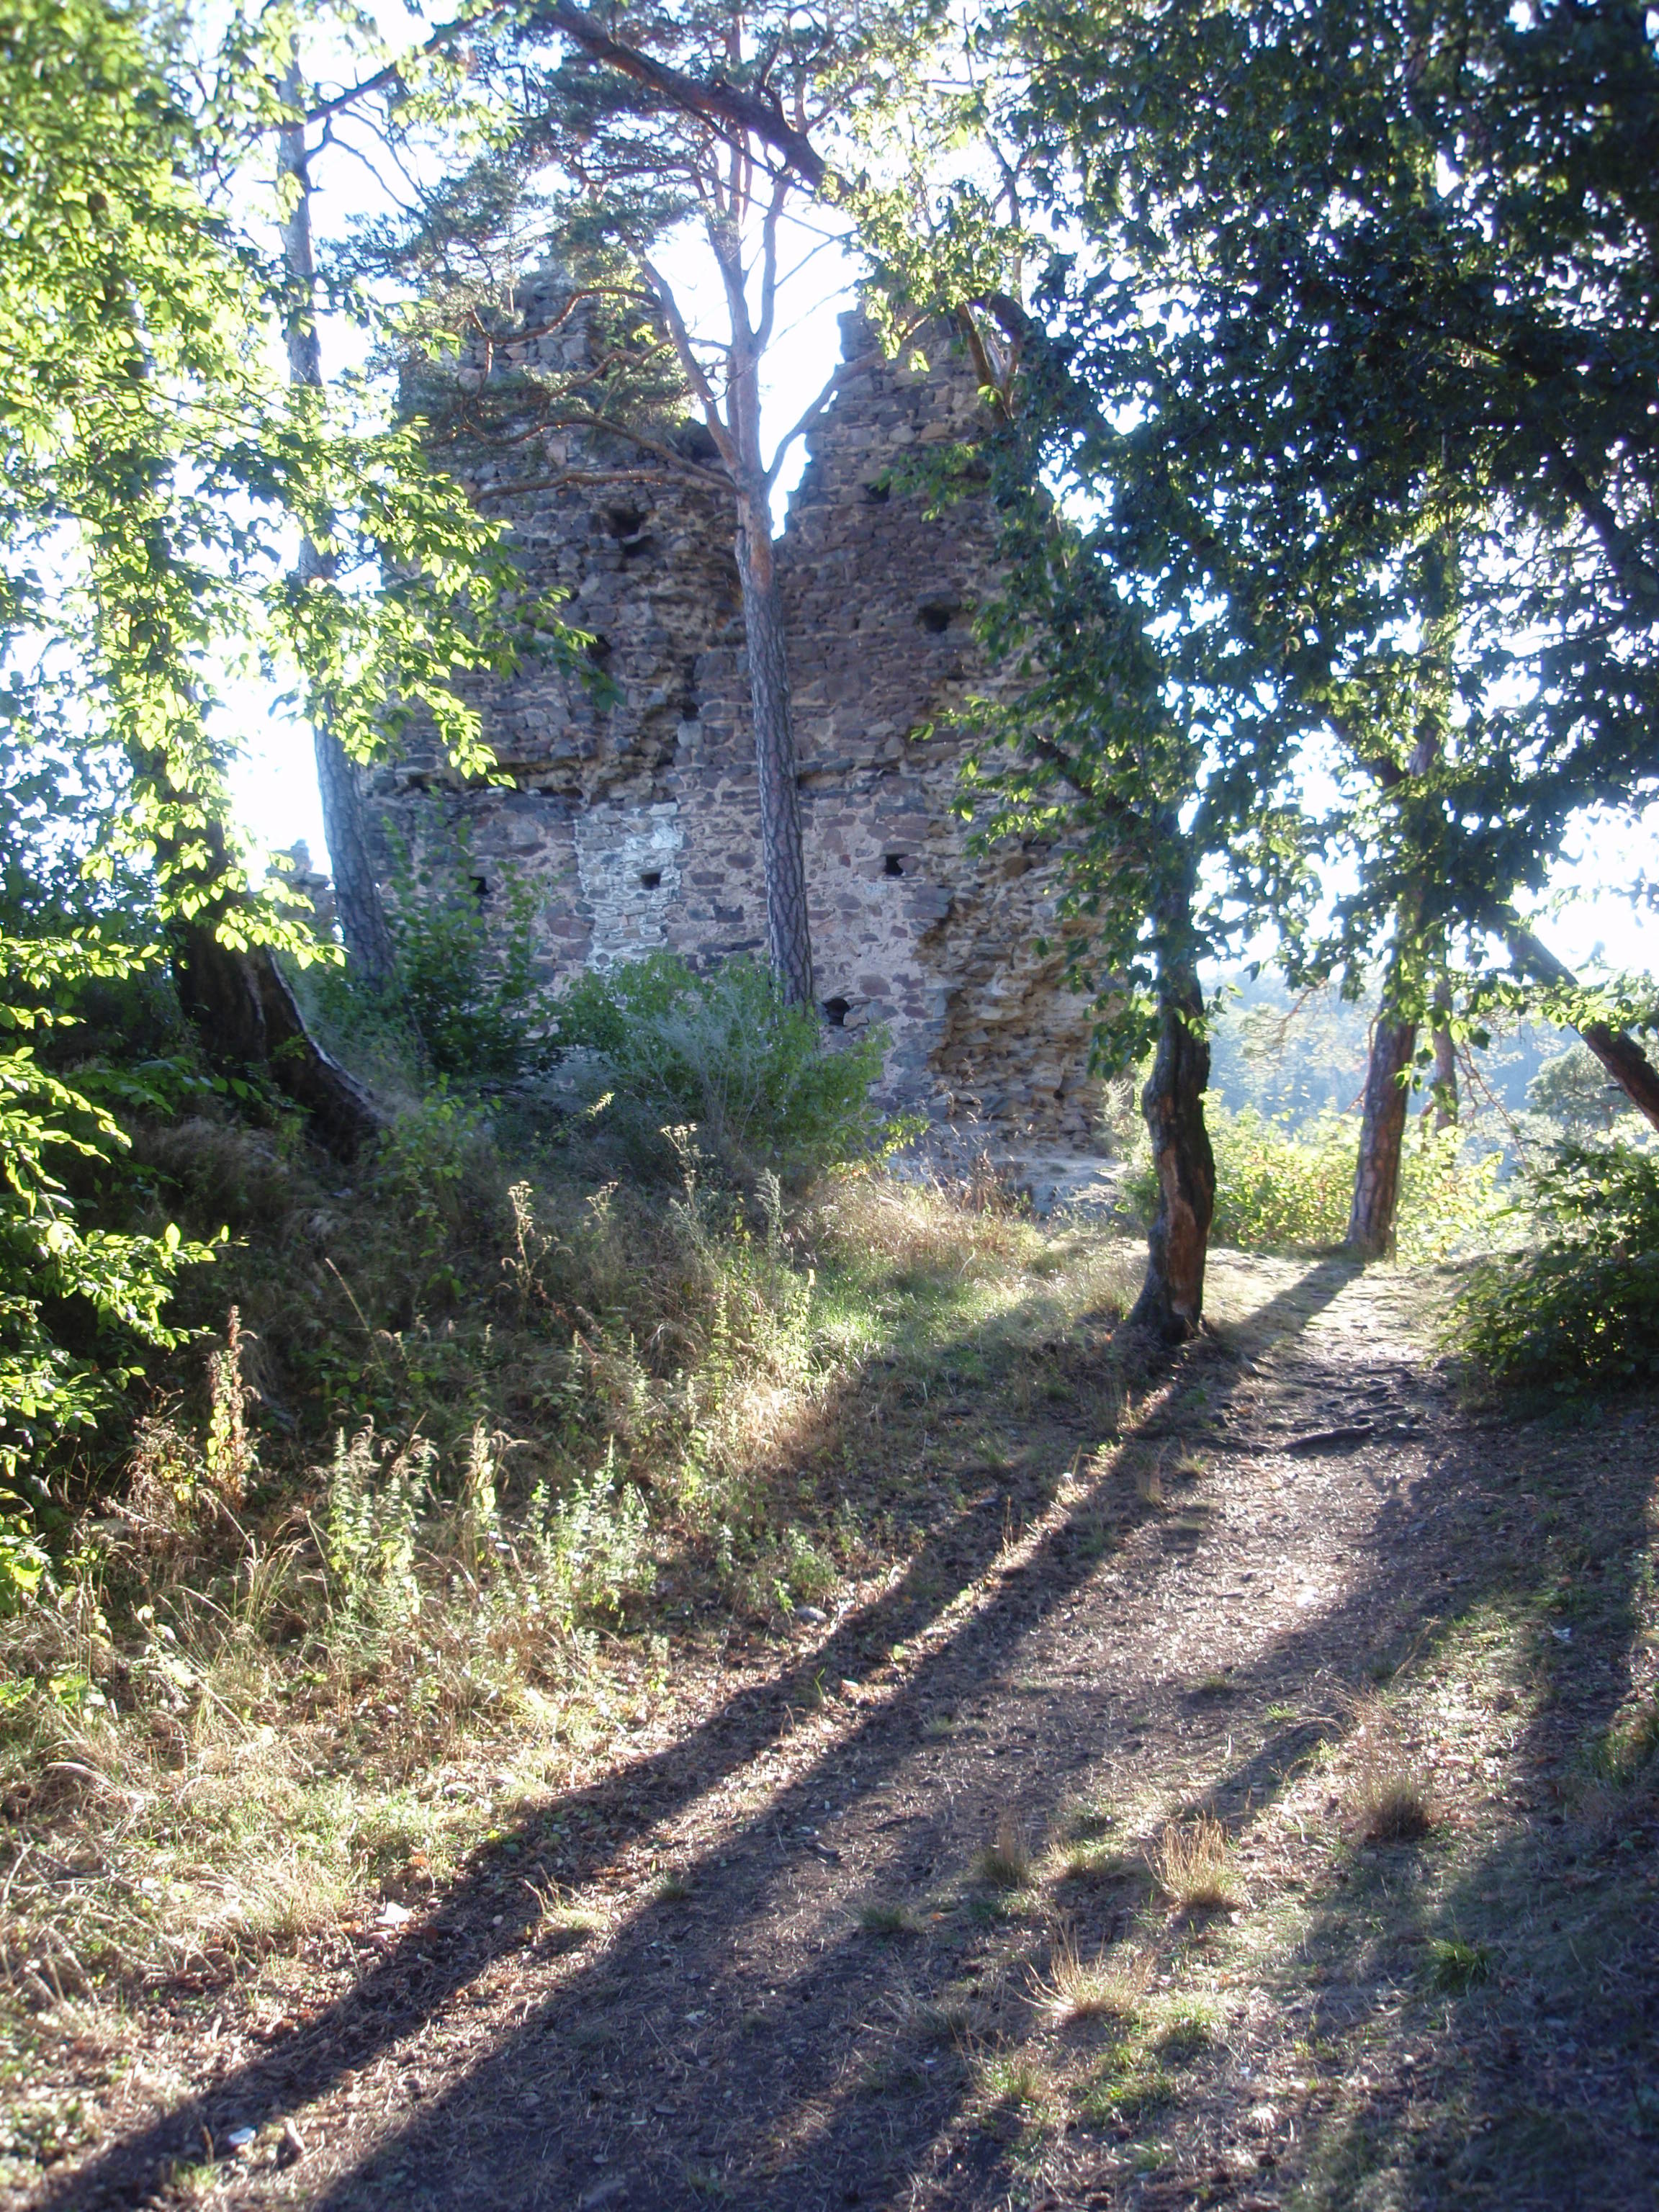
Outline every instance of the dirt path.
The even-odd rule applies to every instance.
[[[1399,1280],[1383,1272],[1223,1257],[1216,1270],[1220,1333],[1139,1408],[1121,1446],[1082,1451],[1060,1407],[1034,1409],[1025,1430],[1075,1472],[1024,1522],[1018,1484],[993,1485],[903,1576],[836,1620],[805,1624],[787,1661],[732,1651],[728,1680],[684,1735],[501,1839],[457,1890],[355,1945],[352,1985],[263,2042],[237,2029],[198,2058],[197,2098],[155,2118],[139,2069],[110,2097],[105,2146],[38,2200],[58,2207],[158,2202],[428,2208],[969,2208],[1216,2204],[1645,2206],[1659,2203],[1659,1920],[1652,1774],[1596,1782],[1597,1747],[1652,1674],[1654,1409],[1621,1407],[1613,1427],[1480,1424],[1455,1403],[1412,1330]],[[1215,1813],[1232,1838],[1227,1907],[1181,1911],[1146,1871],[1166,1823]],[[1426,1835],[1357,1844],[1368,1793],[1403,1777],[1429,1804]],[[1121,1966],[1108,2006],[1069,2021],[1043,1999],[1069,1953]],[[229,2165],[208,2166],[239,2126],[260,2131]],[[975,1863],[1001,1828],[1007,1869]]]

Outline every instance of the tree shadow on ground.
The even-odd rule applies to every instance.
[[[1659,1840],[1659,1756],[1622,1764],[1613,1722],[1631,1701],[1644,1592],[1650,1598],[1657,1413],[1649,1405],[1626,1413],[1641,1445],[1602,1450],[1607,1415],[1589,1414],[1566,1454],[1559,1419],[1534,1419],[1506,1433],[1504,1456],[1462,1467],[1455,1445],[1433,1472],[1447,1527],[1441,1548],[1462,1568],[1455,1600],[1426,1612],[1413,1671],[1509,1738],[1494,1787],[1478,1768],[1425,1778],[1438,1802],[1437,1826],[1422,1841],[1364,1844],[1344,1853],[1303,1930],[1306,1986],[1294,1993],[1314,2043],[1339,2033],[1349,2049],[1383,2050],[1394,2062],[1355,2069],[1310,2116],[1297,2164],[1298,2203],[1308,2207],[1474,2205],[1523,2212],[1651,2206],[1659,2155],[1659,1902],[1654,1870]],[[1493,1517],[1522,1518],[1531,1504],[1546,1529],[1480,1571]]]
[[[47,2196],[53,2205],[142,2202],[167,2161],[232,2125],[303,2109],[395,2045],[407,2070],[399,2125],[325,2186],[326,2204],[688,2205],[709,2201],[798,2206],[888,2203],[922,2178],[937,2146],[952,2143],[939,2203],[997,2202],[1018,2179],[1018,2147],[1000,2140],[995,2117],[964,2141],[956,2122],[983,2082],[950,2050],[904,2054],[885,2088],[859,2069],[872,2014],[902,1989],[926,1997],[927,1954],[903,1973],[852,1913],[820,1836],[825,1808],[883,1807],[929,1741],[929,1723],[984,1699],[1011,1705],[1010,1666],[1023,1639],[1063,1613],[1100,1569],[1098,1494],[1109,1474],[1049,1522],[977,1601],[955,1613],[998,1559],[1006,1531],[992,1515],[966,1510],[923,1548],[896,1584],[765,1685],[739,1691],[684,1741],[543,1808],[488,1853],[320,2018],[160,2121],[106,2150]],[[1341,1602],[1273,1640],[1231,1684],[1232,1707],[1306,1686],[1332,1650],[1442,1644],[1460,1616],[1510,1588],[1508,1578],[1468,1572],[1476,1500],[1464,1512],[1455,1443],[1424,1478],[1444,1524],[1407,1547],[1407,1518],[1424,1500],[1387,1498]],[[868,1673],[885,1653],[920,1642],[926,1649],[890,1697],[862,1708],[823,1754],[736,1819],[723,1816],[704,1851],[678,1867],[685,1893],[638,1897],[608,1940],[551,1969],[522,1875],[539,1869],[575,1890],[702,1801],[717,1809],[811,1710],[818,1682]],[[1133,1739],[1121,1684],[1073,1680],[1065,1690],[1068,1728],[1057,1756],[1011,1760],[1001,1794],[1035,1827],[1049,1821],[1106,1745]],[[912,1893],[960,1869],[988,1809],[980,1798],[882,1819],[860,1889]],[[1299,1722],[1277,1724],[1244,1755],[1212,1764],[1211,1800],[1246,1828],[1306,1762],[1314,1741]],[[1297,1335],[1352,1277],[1346,1262],[1325,1261],[1252,1316],[1251,1347]],[[1201,1425],[1221,1424],[1246,1368],[1213,1346],[1183,1361],[1176,1384],[1202,1393]],[[511,1972],[536,1990],[504,2035],[497,2016],[475,2050],[465,2033],[468,1993]],[[1356,2163],[1344,2145],[1387,2130],[1377,2113],[1322,2118],[1315,2147],[1333,2174]],[[1620,1692],[1611,1669],[1589,1684],[1578,1725],[1603,1729]],[[416,2082],[423,2039],[461,2055],[453,2080]],[[1612,1514],[1625,1535],[1624,1616],[1640,1512],[1633,1491]],[[1367,1964],[1337,1957],[1346,1911],[1322,1906],[1335,1981]],[[1149,1598],[1182,1571],[1173,1552],[1154,1565]],[[781,1917],[793,1931],[787,1967],[773,1950]],[[1120,1543],[1134,1517],[1115,1504]]]

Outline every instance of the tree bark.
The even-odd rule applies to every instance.
[[[1212,1055],[1202,1030],[1204,1001],[1197,975],[1183,962],[1164,978],[1157,1052],[1141,1103],[1152,1144],[1160,1192],[1149,1237],[1147,1273],[1129,1321],[1173,1344],[1195,1335],[1201,1325],[1207,1242],[1215,1206],[1215,1166],[1202,1109]]]
[[[769,504],[763,494],[740,495],[737,552],[741,585],[756,749],[770,962],[788,1004],[809,1007],[815,1000],[797,762],[791,716],[785,632],[770,528]]]
[[[382,987],[392,979],[396,955],[380,890],[377,844],[365,799],[363,773],[337,738],[325,709],[318,711],[313,731],[317,775],[336,906],[347,951],[362,980]],[[295,387],[321,391],[323,382],[319,340],[314,314],[314,261],[305,124],[299,119],[283,127],[278,138],[278,173],[288,180],[294,198],[279,228],[293,298],[285,332],[290,383]],[[301,544],[297,573],[303,586],[331,576],[333,565],[307,537]],[[284,101],[298,117],[302,106],[298,63],[293,63],[282,85]]]
[[[1434,1059],[1434,1126],[1437,1133],[1455,1125],[1460,1118],[1456,1063],[1453,1037],[1449,1029],[1438,1027],[1432,1031],[1431,1040]]]
[[[1653,1127],[1659,1129],[1659,1074],[1636,1040],[1606,1024],[1591,1022],[1578,1029],[1579,1036],[1613,1079]],[[1516,966],[1547,984],[1570,989],[1577,988],[1577,978],[1536,937],[1518,924],[1505,921],[1498,924]]]
[[[214,1061],[265,1071],[284,1093],[306,1111],[318,1136],[335,1156],[348,1160],[382,1130],[384,1120],[364,1089],[309,1036],[291,989],[268,947],[236,950],[222,944],[212,921],[198,920],[181,928],[175,944],[173,968],[183,1009]]]
[[[1394,1252],[1401,1167],[1408,1103],[1404,1073],[1411,1066],[1415,1043],[1415,1024],[1390,1019],[1390,990],[1387,988],[1372,1034],[1351,1212],[1346,1241],[1350,1248],[1367,1257],[1389,1256]]]

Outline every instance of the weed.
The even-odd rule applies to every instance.
[[[1006,1811],[999,1815],[993,1838],[976,1856],[973,1869],[975,1878],[990,1887],[1007,1891],[1024,1890],[1030,1885],[1033,1874],[1033,1861],[1024,1827],[1013,1813]]]
[[[1096,2124],[1119,2123],[1131,2125],[1171,2102],[1176,2092],[1173,2077],[1144,2047],[1126,2039],[1111,2045],[1103,2055],[1094,2076],[1086,2087],[1080,2105],[1083,2119]]]
[[[1147,1853],[1147,1864],[1160,1888],[1177,1911],[1190,1911],[1233,1907],[1241,1902],[1241,1896],[1231,1871],[1228,1838],[1223,1824],[1212,1815],[1202,1814],[1188,1825],[1168,1824]]]
[[[858,1926],[866,1933],[886,1936],[909,1936],[923,1932],[922,1923],[912,1906],[903,1903],[886,1903],[872,1900],[860,1905],[855,1917]]]
[[[1609,1778],[1616,1783],[1629,1784],[1659,1756],[1659,1692],[1655,1692],[1619,1715],[1609,1729],[1599,1763]]]
[[[1186,2064],[1213,2046],[1215,2040],[1215,2022],[1210,2012],[1198,2005],[1189,2004],[1176,2008],[1165,2016],[1152,2045],[1159,2058],[1172,2065]]]
[[[1133,2018],[1149,1987],[1153,1960],[1151,1953],[1143,1952],[1126,1960],[1109,1960],[1103,1950],[1091,1962],[1082,1956],[1073,1931],[1067,1928],[1053,1948],[1047,1978],[1034,1978],[1033,1992],[1040,2008],[1056,2024],[1067,2024],[1106,2015],[1124,2021]]]
[[[1349,1815],[1356,1838],[1363,1843],[1384,1844],[1416,1840],[1434,1827],[1437,1815],[1432,1794],[1408,1762],[1394,1720],[1381,1699],[1370,1695],[1361,1702],[1353,1740],[1358,1753],[1358,1765],[1349,1790]]]
[[[1437,1941],[1430,1948],[1430,1978],[1436,1990],[1449,1994],[1460,1994],[1486,1979],[1491,1972],[1491,1955],[1487,1947],[1454,1938]]]
[[[604,1913],[595,1909],[579,1906],[565,1899],[556,1881],[540,1886],[526,1879],[524,1886],[537,1904],[538,1921],[532,1934],[565,1947],[577,1946],[605,1932],[609,1923]]]

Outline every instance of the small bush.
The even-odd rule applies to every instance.
[[[1617,1142],[1605,1146],[1564,1146],[1549,1165],[1529,1176],[1532,1212],[1541,1234],[1532,1249],[1496,1256],[1478,1267],[1453,1307],[1452,1328],[1459,1346],[1492,1376],[1572,1389],[1587,1382],[1646,1382],[1659,1373],[1659,1152]]]
[[[302,988],[308,1007],[356,1064],[406,1080],[439,1076],[470,1085],[508,1083],[548,1064],[549,1005],[538,969],[535,925],[539,900],[534,888],[512,867],[476,859],[465,823],[447,821],[433,802],[411,840],[390,830],[391,866],[385,910],[396,957],[392,976],[379,988],[338,968],[307,971]]]
[[[769,971],[747,958],[732,960],[708,974],[696,975],[676,955],[661,953],[577,980],[557,1002],[555,1038],[561,1050],[592,1053],[617,1089],[666,1119],[695,1123],[719,1158],[742,1169],[769,1165],[793,1177],[882,1152],[891,1135],[870,1103],[870,1091],[880,1072],[883,1040],[873,1033],[838,1051],[827,1050],[815,1012],[786,1005]]]

